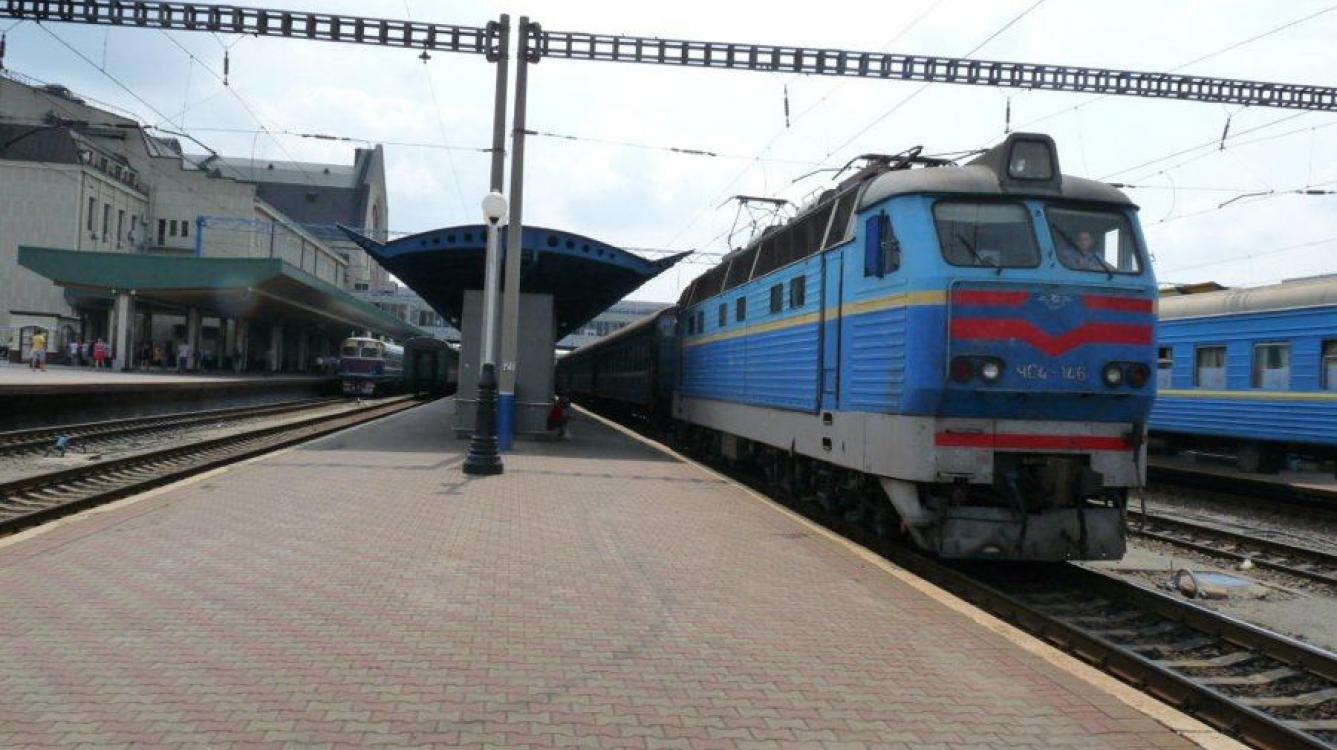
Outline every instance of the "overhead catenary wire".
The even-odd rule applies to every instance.
[[[439,131],[442,144],[448,146],[450,145],[446,127],[437,95],[433,78],[427,64],[431,56],[424,50],[421,56],[423,63],[423,72],[431,98],[436,121]],[[468,209],[458,172],[451,151],[446,149],[446,158],[463,217],[469,217],[474,214]],[[407,16],[411,21],[412,15],[408,0],[403,0],[403,5]]]
[[[753,168],[754,164],[763,163],[762,157],[770,151],[780,139],[791,132],[789,122],[786,127],[778,130],[741,170],[726,183],[703,208],[699,209],[665,244],[671,246],[716,205],[721,197],[731,192],[736,184]],[[883,45],[883,50],[896,42],[913,29],[946,0],[936,0],[929,7],[917,15],[897,32],[888,42]],[[842,80],[832,85],[824,95],[793,117],[792,123],[796,124],[848,82]],[[803,76],[795,73],[785,84],[791,84]]]

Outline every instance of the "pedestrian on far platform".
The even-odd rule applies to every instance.
[[[106,364],[107,355],[108,351],[105,342],[99,337],[93,345],[93,361],[95,369],[103,368]]]
[[[46,371],[46,336],[45,332],[39,329],[32,337],[30,354],[31,358],[31,369]]]

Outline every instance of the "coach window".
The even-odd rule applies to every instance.
[[[1268,390],[1288,390],[1290,386],[1290,344],[1259,344],[1254,347],[1252,387]]]
[[[941,201],[934,205],[934,218],[942,253],[947,262],[956,266],[1000,268],[1011,267],[1036,267],[1039,263],[1039,251],[1028,213],[1023,205],[1015,203],[989,203]]]
[[[746,297],[741,297],[736,300],[735,311],[735,317],[736,321],[741,322],[746,319]]]
[[[722,328],[727,325],[727,306],[724,302],[718,305],[718,325]]]
[[[1195,386],[1200,388],[1225,389],[1225,347],[1221,346],[1212,346],[1196,348],[1194,382]]]
[[[1157,375],[1157,389],[1170,389],[1172,384],[1173,356],[1173,351],[1171,347],[1159,347],[1158,352]]]
[[[783,284],[775,284],[769,288],[769,313],[773,314],[781,312],[783,308]]]
[[[805,303],[805,276],[798,276],[791,279],[789,283],[789,305],[790,309],[802,307]]]
[[[898,269],[900,264],[900,246],[893,232],[888,214],[882,213],[865,219],[865,260],[864,277],[874,276],[881,277]]]
[[[1321,375],[1322,389],[1332,391],[1337,391],[1337,341],[1323,341],[1322,348]]]

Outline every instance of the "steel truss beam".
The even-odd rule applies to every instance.
[[[860,51],[666,39],[617,35],[542,30],[532,24],[530,45],[541,57],[866,78],[913,81],[1171,99],[1317,111],[1337,111],[1337,88],[1148,72]]]
[[[409,48],[437,51],[482,54],[494,61],[498,52],[498,31],[494,22],[482,27],[439,24],[332,14],[181,2],[159,2],[151,0],[4,0],[0,8],[0,17],[30,20],[254,35]]]

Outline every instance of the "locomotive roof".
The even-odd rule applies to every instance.
[[[1254,312],[1267,312],[1301,308],[1337,305],[1337,278],[1300,280],[1259,287],[1227,290],[1187,295],[1177,295],[1162,297],[1159,302],[1159,317],[1163,320]]]
[[[926,193],[947,193],[972,195],[1027,196],[1118,204],[1132,206],[1132,201],[1121,191],[1103,182],[1063,174],[1060,191],[1028,192],[1022,189],[1005,190],[996,172],[984,164],[970,164],[959,167],[932,167],[887,172],[877,176],[865,190],[859,206],[860,210],[887,198],[899,195]]]

